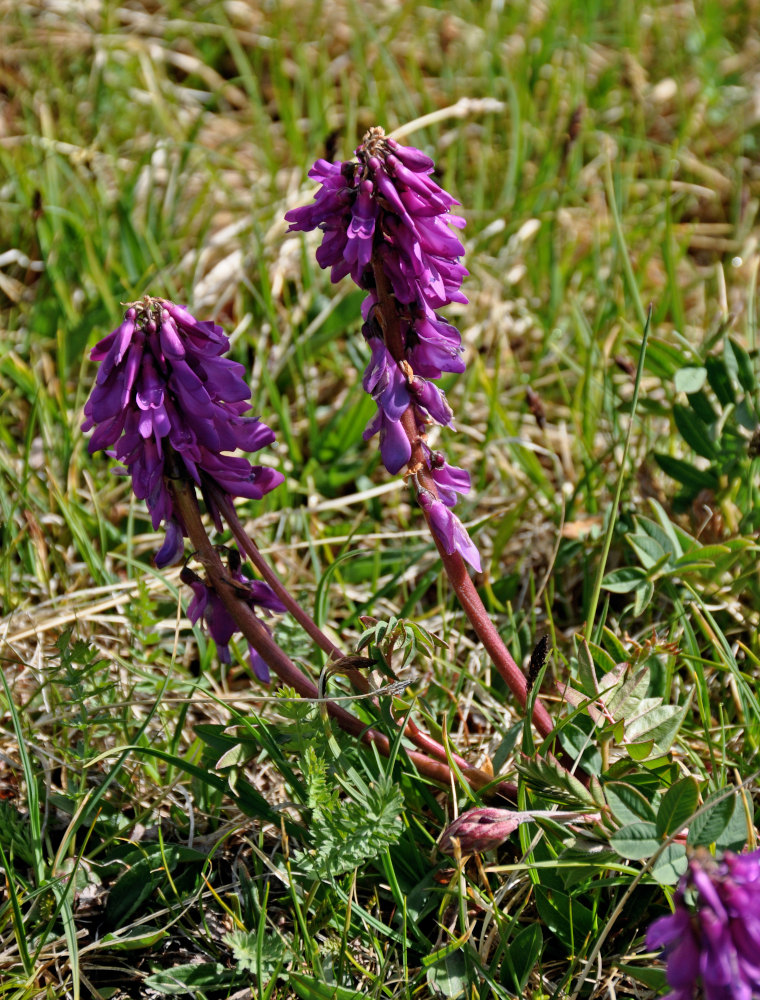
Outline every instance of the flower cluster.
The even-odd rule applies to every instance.
[[[365,441],[378,432],[383,463],[392,475],[411,463],[428,468],[439,495],[421,486],[418,498],[446,552],[458,552],[479,571],[480,555],[452,510],[458,494],[470,491],[470,478],[464,470],[449,466],[441,452],[432,452],[425,442],[425,428],[432,422],[448,426],[453,415],[442,390],[430,380],[440,378],[443,372],[464,372],[460,333],[436,311],[453,302],[467,302],[459,287],[467,272],[459,260],[465,250],[449,226],[462,227],[465,220],[449,211],[458,202],[432,180],[433,161],[418,149],[401,146],[379,128],[370,129],[355,152],[359,162],[330,163],[319,159],[308,175],[321,183],[313,204],[287,212],[291,232],[320,229],[325,233],[316,258],[322,268],[331,267],[331,280],[336,283],[348,274],[368,294],[362,306],[363,334],[372,352],[362,385],[379,407],[364,432]],[[383,318],[384,294],[392,298],[393,328]],[[415,443],[422,443],[421,457],[412,455]]]
[[[689,868],[675,892],[675,912],[655,921],[648,930],[647,939],[648,949],[663,948],[667,962],[667,980],[672,989],[667,1000],[690,1000],[699,996],[709,1000],[747,1000],[760,995],[760,850],[740,856],[727,852],[719,863],[706,851],[701,851],[690,861]],[[696,913],[687,906],[688,895],[693,895]]]
[[[274,442],[272,429],[258,419],[242,416],[249,408],[250,391],[243,378],[244,366],[220,356],[229,349],[229,341],[220,327],[209,321],[197,321],[185,307],[147,296],[141,301],[130,305],[120,326],[92,349],[91,358],[100,363],[96,383],[85,407],[84,431],[96,428],[89,443],[90,454],[102,448],[125,465],[137,497],[146,501],[155,528],[165,521],[166,538],[155,558],[157,566],[166,566],[182,559],[186,530],[165,479],[187,476],[199,486],[217,527],[222,527],[218,509],[209,491],[211,487],[231,496],[259,499],[284,480],[282,474],[268,467],[253,466],[246,458],[227,453],[239,450],[252,453]]]
[[[181,580],[192,588],[194,596],[187,610],[188,618],[193,624],[202,619],[207,631],[216,644],[220,662],[231,663],[229,643],[239,628],[216,592],[188,567],[184,567],[180,575]],[[242,572],[240,556],[236,549],[229,549],[228,564],[230,575],[235,582],[237,596],[253,610],[257,608],[263,609],[265,614],[273,612],[283,613],[287,610],[268,584],[248,578]],[[264,683],[269,683],[270,671],[262,657],[249,645],[250,662],[256,676]]]

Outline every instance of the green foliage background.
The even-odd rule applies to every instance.
[[[0,586],[3,682],[0,698],[0,841],[0,997],[262,996],[529,996],[656,995],[664,979],[644,954],[643,930],[664,909],[689,845],[755,846],[758,741],[757,400],[758,27],[756,3],[469,2],[196,2],[3,0],[0,67]],[[319,709],[258,688],[243,658],[225,673],[201,632],[189,628],[177,574],[151,567],[159,536],[103,455],[90,458],[79,425],[95,372],[87,350],[118,323],[125,303],[147,293],[168,296],[223,324],[250,375],[254,410],[275,428],[279,444],[264,459],[284,471],[287,484],[243,513],[253,534],[314,616],[348,647],[362,632],[359,616],[412,618],[448,645],[404,667],[408,693],[395,702],[473,761],[520,783],[521,808],[601,807],[605,824],[577,833],[554,821],[525,826],[480,868],[441,858],[434,845],[448,818],[474,801],[464,784],[448,796],[418,780],[399,745],[393,765],[372,757],[326,727]],[[562,726],[561,742],[597,780],[586,790],[528,752],[520,719],[452,598],[402,481],[390,481],[360,431],[373,409],[360,387],[366,352],[358,333],[361,292],[332,285],[313,262],[314,240],[285,234],[284,211],[311,198],[307,168],[319,156],[348,158],[366,128],[379,123],[430,153],[467,219],[468,306],[448,310],[466,342],[468,373],[443,381],[458,420],[438,441],[476,486],[461,511],[485,557],[477,585],[518,663],[548,633],[553,649],[542,691]],[[320,656],[286,619],[275,635],[316,677]],[[648,309],[652,309],[636,412],[631,409]]]

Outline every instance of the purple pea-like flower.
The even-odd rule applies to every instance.
[[[449,554],[456,552],[478,572],[482,569],[479,552],[461,522],[446,504],[437,498],[428,490],[421,488],[418,493],[418,502],[426,513],[430,524],[433,531],[442,544],[445,551]]]
[[[417,496],[447,552],[459,551],[468,562],[480,569],[478,553],[458,519],[445,509],[456,504],[457,494],[469,491],[469,476],[441,461],[434,466],[424,437],[428,424],[450,425],[453,415],[442,391],[431,382],[446,372],[464,372],[460,333],[436,312],[450,303],[468,301],[459,288],[467,272],[459,260],[465,250],[451,227],[462,228],[465,220],[450,211],[457,201],[431,178],[434,162],[418,149],[402,146],[379,128],[371,128],[355,152],[357,160],[332,165],[320,159],[309,174],[321,183],[313,204],[287,212],[290,231],[322,230],[324,236],[316,257],[321,267],[330,269],[333,283],[348,275],[368,293],[362,308],[363,332],[372,352],[362,383],[379,408],[364,430],[365,440],[379,433],[381,458],[392,475],[412,463],[416,472],[426,464],[430,477]],[[395,330],[390,334],[377,318],[383,286],[390,287]],[[411,408],[414,421],[402,426],[402,416]],[[421,456],[415,447],[422,442]],[[439,499],[429,492],[439,490]]]
[[[181,580],[192,588],[194,595],[187,609],[188,618],[193,624],[202,620],[211,638],[215,641],[220,661],[226,664],[231,663],[230,641],[239,628],[216,592],[188,567],[184,567],[180,575]],[[248,578],[242,573],[240,556],[236,549],[230,549],[228,559],[229,572],[237,585],[236,594],[253,610],[262,608],[265,614],[286,612],[286,608],[266,583]],[[253,647],[249,645],[249,660],[257,678],[264,683],[270,683],[270,668]],[[269,632],[268,626],[262,623]]]
[[[166,538],[154,560],[159,567],[181,561],[187,531],[165,480],[187,476],[200,487],[217,528],[222,529],[221,517],[211,489],[234,496],[259,499],[283,481],[282,473],[264,466],[255,466],[234,451],[254,452],[274,442],[272,429],[258,419],[242,416],[249,408],[250,391],[244,380],[244,366],[220,356],[229,349],[229,341],[220,327],[209,321],[198,321],[184,306],[146,296],[142,301],[130,305],[120,326],[92,349],[91,358],[101,363],[92,392],[85,405],[83,430],[95,429],[88,446],[91,454],[103,448],[125,465],[137,498],[146,501],[154,528],[166,524]]]
[[[692,1000],[702,996],[706,1000],[749,1000],[760,995],[760,850],[743,855],[726,852],[721,861],[717,861],[705,850],[700,850],[693,858],[675,893],[673,913],[658,919],[649,928],[646,940],[648,949],[664,948],[667,980],[672,989],[665,1000]]]

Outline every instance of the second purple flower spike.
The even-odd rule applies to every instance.
[[[282,473],[265,466],[255,466],[234,451],[254,452],[274,442],[273,431],[259,419],[242,416],[249,408],[250,391],[243,377],[244,366],[222,356],[230,347],[222,328],[209,321],[199,321],[184,307],[162,299],[147,297],[130,305],[120,326],[92,349],[91,357],[100,363],[96,384],[85,406],[84,431],[96,428],[89,442],[90,454],[102,448],[125,465],[137,497],[146,501],[154,528],[166,523],[166,538],[155,558],[158,567],[173,564],[182,558],[186,531],[165,479],[186,477],[199,486],[218,529],[222,528],[220,513],[211,493],[212,488],[229,496],[259,499],[283,481]]]
[[[445,372],[464,372],[460,333],[436,311],[453,302],[467,302],[459,287],[467,272],[459,260],[465,249],[450,227],[464,227],[464,219],[450,211],[458,202],[432,179],[433,161],[417,148],[402,146],[378,127],[369,130],[356,150],[357,162],[330,163],[319,159],[308,175],[321,183],[313,204],[286,213],[292,231],[323,230],[324,236],[316,257],[321,267],[330,269],[333,283],[348,275],[369,294],[363,305],[363,333],[372,353],[362,384],[379,408],[364,432],[365,440],[379,432],[381,456],[388,471],[395,475],[407,465],[419,484],[418,500],[429,515],[428,522],[447,554],[457,552],[476,569],[481,570],[478,552],[458,518],[451,511],[458,493],[470,492],[469,474],[449,466],[441,452],[432,453],[425,440],[427,426],[433,423],[448,425],[453,416],[443,393],[433,382]]]

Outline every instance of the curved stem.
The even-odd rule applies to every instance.
[[[506,647],[488,614],[471,580],[459,553],[447,553],[433,529],[427,512],[423,511],[447,575],[469,620],[496,669],[525,710],[528,695],[526,679]],[[405,360],[404,346],[395,300],[390,282],[376,251],[371,257],[378,300],[377,310],[386,346],[397,363]],[[413,405],[410,405],[400,419],[411,446],[409,469],[415,473],[420,484],[437,498],[438,494],[435,482],[426,465],[422,439],[419,434]],[[542,737],[550,736],[554,728],[550,715],[541,702],[536,698],[532,719]]]
[[[345,655],[325,634],[287,590],[246,531],[239,519],[235,507],[228,495],[211,485],[210,490],[219,509],[228,523],[238,544],[289,612],[316,644],[320,648],[333,660],[345,659]],[[361,693],[367,693],[370,689],[367,679],[357,669],[347,666],[344,672],[349,678],[354,688]]]
[[[167,483],[198,559],[204,567],[209,585],[213,588],[246,639],[284,683],[292,687],[305,698],[320,701],[317,686],[290,659],[276,643],[248,605],[237,594],[238,584],[231,578],[220,557],[207,535],[202,523],[193,486],[185,479],[168,479]],[[332,701],[326,700],[325,704],[327,711],[344,730],[370,746],[375,746],[383,756],[389,757],[392,749],[391,742],[386,735],[371,727]],[[449,766],[416,750],[406,750],[407,756],[422,775],[444,786],[451,786],[453,776]],[[459,769],[473,788],[480,789],[492,784],[493,780],[487,773],[466,763]],[[503,781],[493,788],[512,802],[517,794],[514,785]]]

